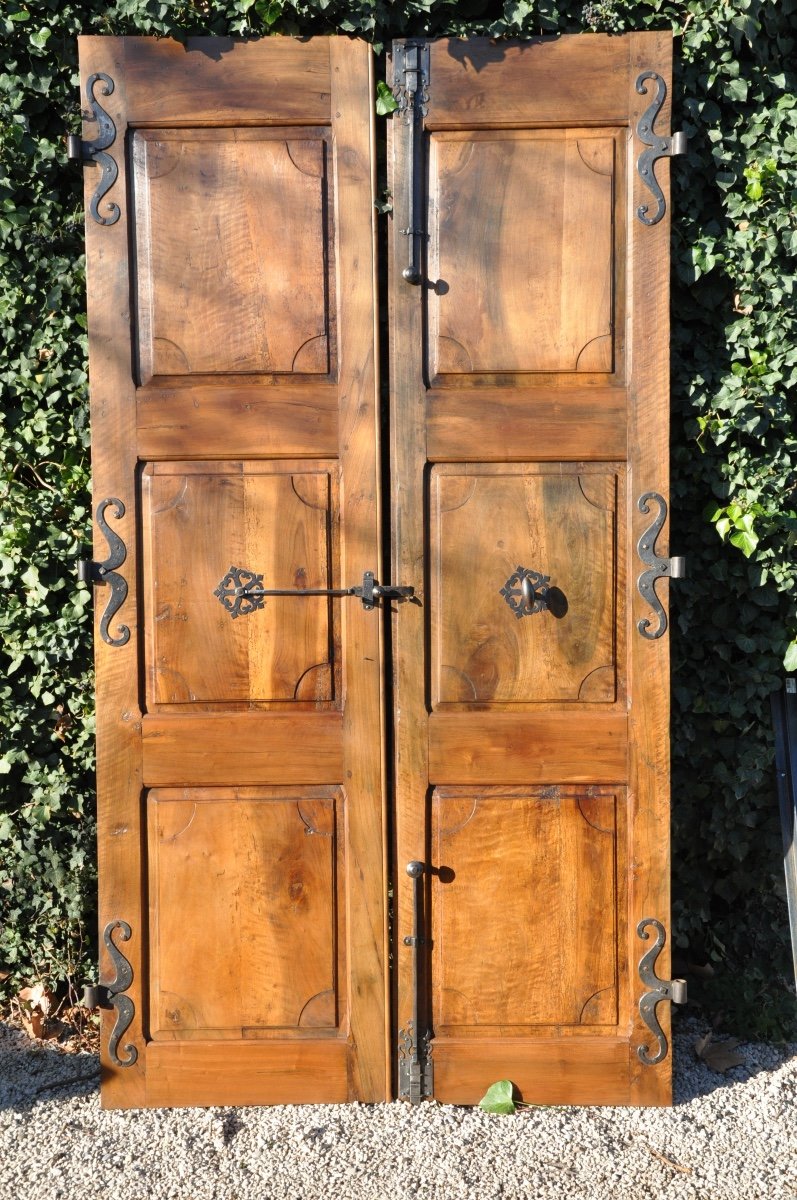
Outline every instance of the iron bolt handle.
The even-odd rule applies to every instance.
[[[322,596],[339,597],[353,596],[359,598],[365,610],[372,610],[380,599],[408,599],[415,595],[413,586],[382,585],[376,580],[373,572],[364,572],[362,585],[348,588],[267,589],[262,587],[263,577],[244,568],[232,566],[213,592],[233,619],[263,607],[263,598],[275,596],[296,597]]]

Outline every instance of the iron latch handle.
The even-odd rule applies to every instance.
[[[379,583],[372,571],[364,572],[362,585],[348,588],[317,588],[295,589],[262,587],[263,576],[240,567],[231,566],[213,593],[233,618],[250,613],[262,607],[265,597],[345,597],[352,596],[360,599],[365,610],[372,610],[381,599],[408,599],[414,596],[414,587],[405,585],[384,585]]]

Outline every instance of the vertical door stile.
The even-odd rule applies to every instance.
[[[650,917],[669,924],[670,903],[669,808],[670,763],[669,636],[652,640],[641,637],[636,622],[652,615],[636,589],[629,630],[631,694],[629,701],[629,862],[629,958],[635,967],[651,943],[639,940],[638,922]],[[630,223],[633,242],[630,253],[631,339],[634,354],[629,427],[629,558],[634,564],[634,577],[640,568],[636,545],[652,518],[639,511],[639,497],[650,491],[669,498],[669,237],[670,187],[669,172],[660,161],[657,172],[666,207],[666,218],[650,226],[635,218]],[[645,95],[639,93],[636,82],[645,71],[656,70],[667,80],[667,96],[655,124],[661,130],[670,129],[670,63],[672,52],[670,34],[632,35],[629,99],[633,159],[642,149],[635,137],[638,124],[655,93],[650,82]],[[653,1066],[644,1064],[637,1047],[651,1047],[651,1034],[640,1015],[638,1002],[646,987],[635,971],[631,1071],[631,1102],[671,1103],[671,1058]],[[636,169],[632,171],[631,212],[651,204],[651,195]],[[659,976],[670,978],[670,947],[668,938],[656,963]],[[670,1036],[670,1005],[660,1005],[656,1015],[669,1042]],[[655,552],[664,557],[668,554],[665,529]],[[665,606],[667,582],[658,583]]]
[[[142,891],[143,873],[141,807],[142,780],[141,707],[138,685],[138,666],[141,651],[138,600],[135,587],[129,585],[127,596],[111,624],[111,637],[118,623],[130,629],[130,639],[122,646],[111,645],[100,634],[100,624],[107,599],[105,586],[96,591],[95,622],[98,869],[102,884],[100,910],[101,934],[107,930],[132,968],[132,981],[126,993],[133,1006],[133,1017],[123,1039],[135,1048],[136,1062],[115,1071],[108,1046],[118,1019],[114,1009],[101,1011],[104,1077],[103,1103],[110,1106],[144,1104],[145,1091],[143,1039],[146,901]],[[120,219],[109,225],[86,219],[88,350],[94,368],[91,374],[92,482],[95,514],[105,499],[115,497],[124,505],[124,517],[117,522],[109,509],[105,518],[124,542],[126,557],[120,572],[129,584],[136,578],[139,528],[136,468],[135,388],[129,372],[129,311],[127,166],[121,150],[126,122],[126,92],[122,46],[117,40],[99,39],[90,63],[81,57],[81,97],[88,97],[90,76],[102,74],[111,79],[114,91],[105,96],[106,84],[98,80],[93,93],[114,124],[116,136],[110,151],[118,169],[118,178],[99,205],[119,204]],[[92,167],[84,173],[85,208],[90,213],[99,171]],[[105,938],[101,938],[100,972],[103,978],[113,978],[114,970]],[[104,559],[108,547],[101,531],[95,527],[95,559]],[[129,940],[120,942],[116,922],[125,921],[131,930]],[[97,123],[86,120],[83,133],[88,140],[97,136]]]
[[[419,881],[407,872],[409,862],[427,862],[425,819],[428,772],[425,662],[426,658],[426,602],[424,512],[426,437],[423,403],[425,389],[419,347],[424,343],[422,289],[405,276],[414,234],[412,217],[421,222],[424,213],[411,213],[410,188],[423,197],[423,182],[413,178],[413,168],[423,161],[423,142],[417,147],[415,137],[424,138],[423,130],[414,130],[416,97],[408,98],[403,73],[393,79],[401,105],[389,127],[388,186],[392,199],[389,262],[390,329],[391,544],[393,578],[409,582],[415,587],[415,603],[395,607],[393,616],[394,762],[394,830],[396,857],[394,869],[396,1008],[394,1016],[395,1034],[403,1063],[417,1053],[424,1030],[415,1029],[413,1016],[425,1019],[428,997],[413,994],[418,979],[422,982],[429,947],[404,945],[404,934],[409,935],[414,905],[426,895],[426,876]]]

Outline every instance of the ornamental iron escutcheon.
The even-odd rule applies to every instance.
[[[654,945],[643,954],[638,969],[641,981],[648,990],[639,999],[639,1010],[641,1018],[656,1039],[657,1047],[654,1054],[648,1046],[642,1045],[637,1047],[638,1056],[644,1065],[655,1065],[666,1057],[668,1046],[667,1040],[656,1015],[656,1007],[661,1002],[667,1000],[677,1004],[685,1004],[687,1000],[687,985],[683,979],[663,980],[655,974],[655,963],[666,941],[665,927],[656,918],[644,918],[637,924],[637,935],[644,940],[649,940],[648,926],[653,927],[656,935]]]
[[[645,203],[637,208],[637,217],[644,224],[650,226],[658,223],[664,215],[666,207],[663,193],[655,175],[654,164],[660,157],[672,157],[685,154],[687,147],[686,133],[678,132],[667,138],[654,132],[654,124],[666,97],[666,84],[660,75],[653,71],[645,71],[639,75],[636,81],[636,92],[642,96],[648,93],[647,80],[655,82],[657,91],[655,98],[640,118],[637,127],[637,135],[647,148],[640,153],[637,163],[639,175],[656,200],[657,207],[652,216],[648,215],[650,206]]]
[[[97,121],[99,135],[91,141],[83,141],[77,134],[67,136],[67,154],[70,161],[96,164],[100,169],[100,178],[90,204],[90,215],[100,225],[112,225],[119,220],[121,213],[118,203],[110,201],[106,204],[107,216],[100,215],[99,203],[114,184],[118,176],[118,167],[112,156],[106,152],[116,139],[116,128],[112,119],[95,97],[94,91],[98,81],[103,83],[102,94],[109,97],[115,89],[114,81],[106,74],[101,72],[90,75],[86,87],[87,99],[92,112],[83,119]]]
[[[397,116],[405,120],[409,131],[408,159],[409,163],[407,228],[400,231],[409,238],[408,266],[401,273],[409,284],[418,285],[422,280],[423,201],[423,120],[428,110],[430,61],[429,44],[423,41],[394,42],[394,93],[399,104]]]
[[[125,625],[119,624],[117,637],[112,637],[109,632],[110,622],[125,601],[128,593],[128,582],[115,570],[126,561],[126,547],[121,537],[110,528],[105,519],[105,511],[112,506],[117,520],[124,518],[126,510],[122,500],[110,496],[99,503],[95,515],[96,522],[109,545],[109,556],[103,561],[79,560],[77,564],[78,579],[86,584],[95,583],[107,584],[110,589],[110,596],[100,622],[100,636],[110,646],[123,646],[130,640],[130,629]]]
[[[84,987],[83,1005],[89,1008],[116,1009],[116,1020],[109,1041],[108,1051],[110,1059],[118,1067],[128,1067],[134,1065],[138,1058],[138,1051],[134,1044],[127,1042],[123,1048],[126,1058],[120,1058],[118,1054],[119,1043],[131,1025],[135,1014],[134,1002],[125,993],[130,987],[133,980],[132,966],[113,941],[113,934],[118,928],[120,940],[129,941],[133,933],[130,926],[126,921],[115,920],[107,924],[103,933],[103,940],[115,969],[115,979],[110,983]]]
[[[550,577],[519,565],[500,590],[501,594],[517,619],[538,613],[547,607]]]
[[[649,501],[654,500],[660,510],[651,524],[642,534],[637,544],[638,556],[647,568],[638,578],[638,588],[640,595],[653,609],[659,624],[653,629],[650,618],[641,618],[637,623],[638,632],[648,640],[659,639],[667,629],[667,616],[655,590],[655,584],[658,578],[685,578],[685,561],[683,557],[664,558],[655,553],[655,544],[667,518],[667,504],[663,497],[655,492],[647,492],[638,498],[638,510],[645,515],[650,512]]]
[[[434,1095],[434,1077],[431,1053],[431,1034],[425,1014],[425,972],[427,939],[424,934],[424,877],[426,870],[424,862],[413,860],[407,864],[406,871],[413,882],[413,933],[403,938],[404,945],[412,949],[412,979],[413,1009],[411,1018],[398,1034],[398,1095],[414,1105]]]

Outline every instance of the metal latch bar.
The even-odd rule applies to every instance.
[[[263,575],[241,567],[231,566],[213,593],[234,619],[262,608],[265,597],[345,597],[352,596],[360,599],[365,610],[372,610],[381,599],[405,600],[414,596],[414,587],[405,585],[384,585],[379,583],[372,571],[364,572],[362,585],[348,588],[316,588],[296,589],[262,587]]]

